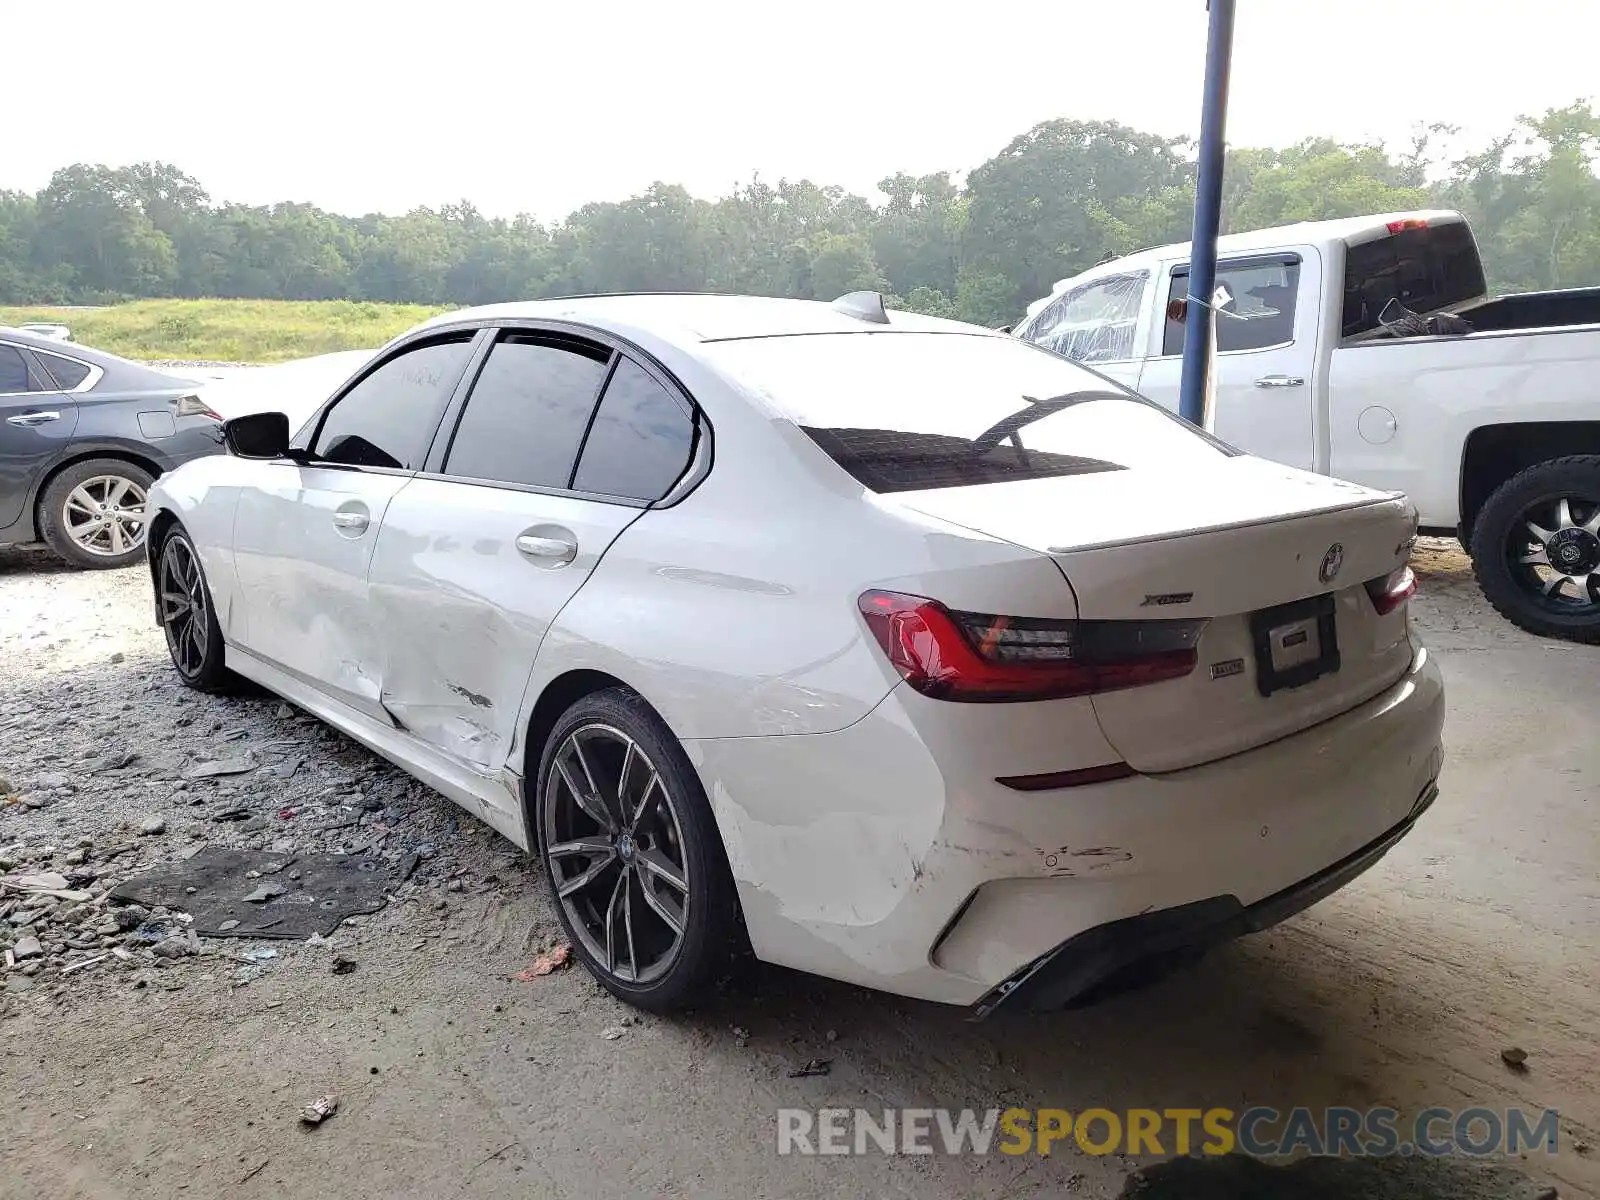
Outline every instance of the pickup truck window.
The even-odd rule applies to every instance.
[[[1097,279],[1069,290],[1052,300],[1032,321],[1017,331],[1017,336],[1076,361],[1090,363],[1120,361],[1135,358],[1135,330],[1149,272],[1142,271]]]
[[[1470,228],[1463,220],[1417,220],[1395,221],[1385,234],[1346,247],[1342,320],[1343,338],[1354,338],[1380,329],[1379,315],[1392,299],[1423,318],[1483,298],[1487,289],[1482,262]]]
[[[1217,348],[1219,352],[1257,350],[1292,342],[1301,263],[1298,255],[1276,255],[1271,257],[1218,262],[1215,294]],[[1162,354],[1182,355],[1186,328],[1184,322],[1165,321]],[[1188,265],[1173,268],[1168,300],[1182,300],[1187,294],[1189,279]]]

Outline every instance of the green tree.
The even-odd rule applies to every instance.
[[[861,234],[819,233],[809,241],[811,299],[832,300],[851,292],[861,290],[879,291],[886,290],[886,282],[875,261],[867,238]]]
[[[174,279],[176,258],[171,239],[150,220],[124,174],[107,167],[79,164],[57,171],[37,199],[38,219],[35,258],[47,265],[63,265],[70,269],[78,293],[90,298],[165,294]]]
[[[1034,298],[1046,294],[1057,279],[1079,272],[1115,251],[1104,215],[1109,198],[1153,195],[1183,185],[1191,168],[1179,152],[1182,141],[1141,133],[1116,122],[1046,121],[1010,143],[999,155],[975,169],[967,178],[968,208],[963,239],[963,264],[1007,279],[1011,285],[1007,308],[1014,314]]]

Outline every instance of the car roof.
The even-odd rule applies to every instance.
[[[79,343],[56,340],[13,327],[0,325],[0,340],[25,347],[30,350],[71,359],[101,368],[104,390],[136,390],[159,391],[181,390],[190,386],[190,381],[116,355],[84,346]]]
[[[974,325],[890,309],[888,324],[870,321],[843,311],[826,302],[764,297],[697,293],[634,293],[566,297],[483,306],[447,312],[427,321],[421,329],[492,320],[566,320],[617,333],[644,331],[687,348],[703,342],[756,338],[841,333],[893,333],[934,332],[988,334],[993,332]]]

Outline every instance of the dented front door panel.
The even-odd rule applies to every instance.
[[[234,549],[246,629],[241,640],[248,649],[365,714],[384,719],[379,699],[381,658],[378,628],[367,600],[367,572],[383,518],[392,499],[409,480],[407,475],[283,462],[259,465],[252,486],[242,489],[235,518]]]

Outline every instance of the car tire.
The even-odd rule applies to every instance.
[[[741,960],[746,940],[735,887],[715,820],[700,780],[677,738],[643,698],[624,688],[595,692],[575,702],[558,720],[542,751],[532,808],[538,847],[558,914],[574,951],[603,986],[628,1004],[653,1012],[676,1011],[704,1000]]]
[[[38,526],[41,539],[65,562],[84,569],[114,569],[133,565],[144,559],[148,492],[154,477],[142,468],[120,459],[96,458],[71,464],[52,479],[39,498]]]
[[[175,669],[184,685],[203,692],[214,693],[231,690],[237,678],[226,668],[224,643],[200,557],[189,535],[181,525],[175,523],[163,534],[153,568],[158,616]]]
[[[1502,484],[1487,500],[1473,522],[1470,551],[1479,585],[1491,605],[1507,620],[1536,635],[1600,645],[1600,455],[1580,455],[1552,460],[1529,467]]]

